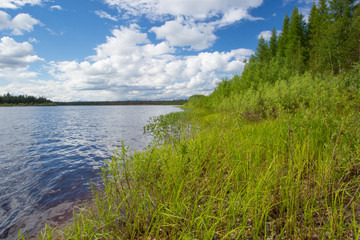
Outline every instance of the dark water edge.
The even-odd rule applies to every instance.
[[[81,205],[84,200],[80,200],[73,202],[67,202],[61,203],[54,207],[41,211],[39,211],[27,217],[7,228],[2,234],[0,238],[12,240],[13,239],[18,239],[18,234],[20,228],[22,233],[24,237],[25,236],[31,239],[37,239],[38,236],[44,228],[46,224],[53,227],[56,227],[64,225],[71,224],[73,217],[73,212],[77,207]]]
[[[35,237],[43,228],[46,222],[53,226],[66,223],[71,220],[74,208],[91,199],[90,181],[100,184],[99,168],[103,165],[105,159],[109,159],[116,147],[121,145],[121,141],[132,150],[143,150],[152,138],[143,134],[143,127],[151,116],[155,116],[181,110],[177,108],[168,106],[59,106],[61,107],[1,108],[0,113],[0,171],[0,239],[17,239],[18,231],[21,227],[23,233],[27,232],[30,237]]]

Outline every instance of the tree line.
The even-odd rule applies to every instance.
[[[180,99],[178,100],[138,100],[118,101],[88,101],[68,102],[55,102],[56,104],[60,106],[64,105],[181,105],[185,104],[188,100]]]
[[[16,105],[19,104],[30,105],[45,104],[49,104],[53,103],[52,101],[47,99],[44,97],[37,97],[24,95],[14,96],[9,93],[8,93],[1,96],[0,97],[0,104],[12,104]]]
[[[326,81],[334,81],[342,85],[342,90],[353,93],[359,91],[360,87],[359,75],[360,69],[360,4],[354,0],[320,0],[313,4],[307,22],[304,15],[300,13],[298,8],[294,7],[291,16],[285,15],[281,32],[279,33],[273,28],[271,38],[267,42],[263,37],[259,38],[255,53],[246,61],[245,68],[241,75],[236,75],[231,79],[225,79],[218,84],[213,93],[208,96],[196,95],[189,98],[189,103],[196,106],[213,110],[233,109],[244,105],[245,100],[259,107],[266,105],[265,89],[269,89],[269,97],[282,94],[278,92],[270,93],[274,88],[282,88],[286,96],[282,98],[282,104],[286,104],[292,108],[296,108],[304,97],[299,96],[305,94],[304,86],[312,81],[327,85]],[[299,85],[287,90],[286,88],[295,83]],[[329,87],[329,93],[333,93]]]
[[[255,63],[261,63],[264,71],[269,65],[278,67],[277,73],[272,73],[273,76],[268,76],[272,81],[278,77],[286,77],[286,75],[302,74],[306,71],[311,71],[316,73],[331,72],[335,74],[340,73],[351,68],[352,65],[359,60],[360,54],[360,8],[358,3],[354,0],[320,0],[317,4],[313,3],[307,23],[303,14],[299,13],[299,9],[295,7],[292,12],[291,16],[286,15],[283,21],[282,31],[279,35],[274,27],[271,38],[268,43],[263,37],[260,37],[255,53],[248,61],[254,65],[250,68],[260,68]]]

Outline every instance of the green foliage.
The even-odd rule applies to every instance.
[[[289,31],[288,37],[288,41],[285,54],[286,56],[286,62],[289,69],[294,73],[303,73],[305,70],[306,52],[307,40],[305,35],[306,33],[306,28],[305,23],[303,17],[299,12],[297,8],[295,7],[291,16]]]
[[[188,100],[188,104],[196,107],[203,108],[207,105],[207,97],[204,95],[195,95],[191,96]]]
[[[290,18],[286,15],[283,23],[282,32],[276,42],[276,32],[274,28],[270,42],[270,47],[264,39],[259,39],[255,57],[251,58],[248,65],[254,64],[255,62],[266,63],[270,61],[277,62],[285,65],[291,75],[302,74],[307,71],[311,71],[317,73],[331,72],[337,74],[350,69],[360,58],[360,37],[359,2],[356,6],[354,0],[320,0],[317,5],[314,3],[311,10],[308,23],[305,22],[304,17],[299,11],[297,7],[294,8]],[[258,71],[252,71],[255,79]]]
[[[289,28],[290,20],[287,14],[286,14],[283,21],[282,33],[281,34],[279,37],[278,44],[278,58],[282,60],[284,60],[285,56],[285,53],[288,41]]]
[[[230,110],[223,104],[223,113],[203,115],[198,109],[185,113],[162,118],[152,123],[160,125],[153,129],[167,129],[168,124],[175,119],[180,123],[175,135],[167,134],[165,143],[151,146],[144,152],[137,152],[131,155],[123,145],[103,170],[104,190],[94,191],[94,203],[76,213],[74,225],[65,230],[62,237],[66,239],[272,239],[355,239],[359,238],[360,220],[358,210],[360,202],[359,187],[360,161],[358,152],[360,145],[359,97],[358,91],[360,71],[358,66],[351,73],[327,79],[310,75],[292,77],[287,81],[278,81],[274,84],[264,83],[257,90],[250,88],[239,96],[232,92],[226,100],[239,101]],[[275,105],[277,113],[272,115],[271,110]],[[181,123],[185,120],[191,125]]]
[[[269,48],[270,53],[271,57],[271,58],[275,58],[277,53],[277,43],[278,45],[277,41],[278,39],[277,37],[277,33],[275,27],[274,27],[272,31],[272,34],[270,39]]]
[[[328,9],[326,0],[320,0],[318,5],[313,6],[308,26],[304,23],[302,15],[295,9],[290,19],[285,16],[283,31],[279,36],[276,57],[270,51],[266,42],[260,39],[257,51],[247,64],[242,75],[223,80],[210,96],[198,95],[191,96],[185,107],[192,110],[152,119],[144,129],[155,136],[155,141],[143,152],[129,153],[125,146],[121,146],[103,170],[104,190],[94,190],[94,201],[75,215],[75,223],[61,234],[49,228],[43,234],[44,238],[58,234],[65,239],[360,239],[360,153],[360,64],[355,62],[355,56],[359,56],[359,34],[359,8],[349,8],[354,1],[346,0],[331,1]],[[348,43],[352,46],[339,46],[338,42]],[[355,51],[350,59],[348,47]]]
[[[268,44],[263,37],[264,36],[261,36],[258,43],[258,47],[257,45],[255,56],[257,60],[258,61],[262,63],[266,62],[270,60],[270,50]]]
[[[25,96],[24,95],[14,96],[10,95],[10,93],[8,93],[1,96],[0,97],[0,105],[30,105],[53,104],[53,102],[43,97]]]

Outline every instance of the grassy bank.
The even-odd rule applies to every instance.
[[[43,232],[42,239],[64,238],[69,239],[360,239],[360,123],[359,119],[360,99],[358,84],[360,77],[359,69],[355,67],[352,72],[336,76],[319,76],[307,75],[290,77],[288,81],[278,81],[273,84],[259,84],[257,88],[237,89],[238,77],[223,82],[209,97],[193,96],[187,105],[190,110],[153,119],[145,129],[155,135],[155,141],[147,150],[130,155],[123,145],[103,170],[104,190],[94,190],[94,202],[76,212],[74,225],[60,233],[53,229]]]

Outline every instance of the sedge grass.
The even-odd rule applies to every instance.
[[[360,234],[360,126],[357,95],[352,93],[351,98],[339,87],[332,96],[328,93],[340,84],[333,79],[327,83],[319,82],[315,87],[311,79],[302,83],[296,77],[294,84],[267,86],[261,90],[267,109],[251,109],[250,102],[245,106],[240,96],[233,97],[234,105],[222,103],[224,111],[217,111],[206,108],[187,111],[155,119],[144,129],[154,134],[155,141],[146,151],[129,154],[126,147],[122,146],[103,169],[103,190],[93,190],[94,198],[93,202],[76,213],[74,224],[57,235],[49,228],[38,238],[47,239],[52,235],[67,239],[343,239],[358,239]],[[305,91],[306,95],[299,100],[299,89]],[[277,89],[279,99],[274,99],[273,88]],[[240,101],[242,105],[241,111],[234,108]],[[258,98],[260,94],[253,94],[254,98]],[[243,94],[244,100],[249,95]]]
[[[297,238],[304,239],[348,239],[359,237],[359,196],[357,187],[360,182],[357,173],[359,169],[359,136],[352,133],[354,125],[359,128],[358,124],[352,123],[350,128],[345,116],[338,119],[326,120],[321,116],[301,113],[297,115],[289,115],[257,123],[234,123],[233,117],[223,114],[211,115],[211,125],[206,117],[197,118],[195,123],[201,126],[195,132],[189,132],[188,128],[175,138],[169,139],[164,144],[149,148],[145,151],[129,155],[125,147],[120,148],[103,170],[104,191],[94,191],[94,201],[91,206],[76,214],[75,223],[62,234],[65,239],[273,239]]]

